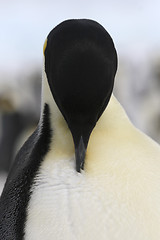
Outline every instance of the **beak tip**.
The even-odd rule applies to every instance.
[[[81,173],[81,168],[80,167],[76,165],[76,171],[79,173]]]
[[[82,168],[83,171],[84,167],[84,163],[85,159],[86,148],[84,144],[83,138],[81,135],[79,143],[75,150],[76,164],[76,171],[80,173]]]

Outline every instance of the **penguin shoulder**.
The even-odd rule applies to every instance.
[[[99,171],[107,173],[114,169],[116,167],[119,173],[124,172],[124,168],[125,169],[132,174],[132,171],[138,169],[144,172],[145,170],[150,172],[152,168],[154,172],[160,171],[160,146],[156,142],[136,128],[130,121],[127,115],[124,110],[120,104],[114,96],[112,96],[108,106],[97,123],[97,124],[91,135],[88,147],[86,158],[86,170],[99,174]],[[123,171],[120,169],[123,168]]]

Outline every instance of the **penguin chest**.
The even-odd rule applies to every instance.
[[[25,240],[49,240],[53,239],[60,240],[91,240],[104,240],[135,239],[139,240],[144,239],[141,227],[141,224],[137,223],[133,213],[130,212],[129,209],[125,203],[118,200],[114,194],[114,189],[109,183],[105,190],[105,192],[100,179],[89,177],[85,172],[79,173],[76,172],[73,166],[73,162],[71,162],[67,165],[64,160],[56,164],[55,163],[53,170],[48,167],[41,167],[34,181],[34,184],[32,188],[32,192],[28,206],[26,223],[25,228]]]

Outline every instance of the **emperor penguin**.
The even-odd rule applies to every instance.
[[[77,20],[67,20],[61,23],[50,32],[44,44],[44,63],[42,87],[42,107],[40,120],[37,128],[20,150],[16,158],[5,185],[0,201],[0,239],[7,240],[104,240],[160,240],[160,146],[133,126],[123,109],[112,93],[117,66],[117,54],[112,39],[107,31],[99,24],[93,20],[79,19]]]

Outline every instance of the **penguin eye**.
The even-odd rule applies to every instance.
[[[47,37],[46,39],[43,46],[43,53],[45,57],[45,52],[47,45]]]

